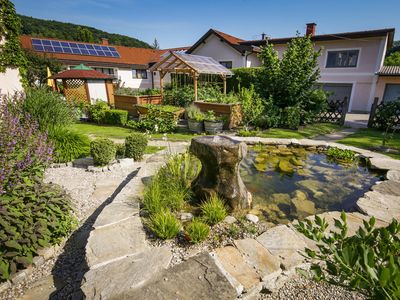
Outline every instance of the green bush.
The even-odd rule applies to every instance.
[[[89,138],[85,135],[75,131],[65,128],[59,128],[52,131],[49,135],[49,139],[54,143],[55,161],[60,163],[69,162],[89,154],[89,146],[90,142]]]
[[[101,121],[101,123],[112,125],[126,126],[125,125],[128,120],[128,111],[124,110],[114,109],[109,109],[111,110],[106,110],[104,114],[104,118]]]
[[[125,145],[124,143],[120,144],[122,143],[115,143],[116,153],[116,157],[123,158],[125,157]]]
[[[214,194],[208,198],[206,202],[204,202],[201,206],[202,215],[207,224],[214,225],[218,223],[224,219],[227,215],[227,211],[224,202],[218,195]]]
[[[71,125],[74,121],[75,115],[73,106],[63,99],[61,95],[55,92],[51,92],[44,88],[29,88],[26,92],[26,97],[22,107],[39,125],[39,129],[42,131],[51,131],[56,128]]]
[[[128,122],[128,127],[134,129],[138,130],[154,132],[159,133],[167,133],[175,131],[177,127],[177,117],[174,113],[181,108],[170,106],[150,105],[146,105],[148,109],[148,113],[142,116],[140,121],[132,121]]]
[[[314,260],[310,270],[312,278],[317,281],[325,280],[332,284],[348,287],[350,289],[357,290],[371,299],[399,299],[400,291],[400,224],[394,219],[387,227],[375,228],[375,221],[373,217],[368,221],[363,221],[363,225],[359,228],[354,236],[347,236],[348,228],[346,215],[343,211],[339,220],[334,220],[334,229],[327,232],[328,224],[325,219],[315,216],[315,221],[307,220],[296,225],[296,229],[310,239],[317,243],[316,250],[305,248],[305,255]],[[308,271],[298,270],[305,276],[309,275]]]
[[[95,165],[99,166],[103,166],[108,164],[114,160],[116,155],[116,148],[112,140],[104,138],[100,138],[95,140],[90,143],[90,153],[93,159]]]
[[[32,262],[33,257],[37,254],[39,249],[58,243],[65,237],[76,227],[77,222],[73,214],[70,200],[63,190],[58,186],[47,184],[40,184],[26,179],[26,184],[16,186],[9,192],[0,196],[1,209],[0,210],[0,281],[8,279],[19,270],[28,267]]]
[[[94,104],[89,106],[88,109],[89,118],[90,120],[99,124],[102,123],[105,117],[106,111],[110,110],[110,109],[109,105],[105,102],[101,100],[99,100]]]
[[[181,227],[180,223],[172,213],[168,210],[163,210],[151,216],[149,224],[150,229],[154,232],[156,236],[162,239],[170,239],[176,237],[179,232]]]
[[[189,237],[191,243],[198,243],[203,241],[208,237],[210,229],[210,227],[206,224],[196,219],[194,219],[188,226],[186,229],[187,236]]]
[[[139,133],[133,133],[125,138],[125,157],[129,158],[133,158],[136,162],[142,159],[146,148],[148,143],[147,137],[143,134]]]
[[[242,105],[243,119],[245,125],[256,124],[254,123],[258,120],[262,113],[264,108],[262,100],[260,96],[256,93],[253,85],[251,85],[250,88],[242,88],[239,90],[238,97]]]
[[[152,89],[150,88],[142,90],[138,89],[137,89],[126,87],[122,88],[118,88],[115,92],[114,94],[119,95],[142,96],[140,95],[160,95],[160,90],[158,89]]]
[[[204,115],[198,107],[193,104],[186,108],[186,113],[189,120],[193,120],[199,122],[204,121]]]
[[[249,89],[253,85],[256,83],[258,76],[260,72],[260,67],[255,67],[257,68],[234,68],[231,70],[234,74],[233,76],[227,79],[227,90],[230,91],[236,92],[240,91],[241,88],[245,88]]]

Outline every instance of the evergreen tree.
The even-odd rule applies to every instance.
[[[156,38],[155,37],[153,44],[152,43],[152,48],[157,49],[157,50],[160,49],[160,46]]]

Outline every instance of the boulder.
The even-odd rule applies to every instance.
[[[277,204],[284,203],[288,204],[290,201],[290,196],[289,194],[281,193],[275,193],[271,195],[270,198],[272,202]]]
[[[400,171],[394,170],[389,170],[386,175],[386,177],[389,181],[390,180],[400,183]]]
[[[193,190],[198,200],[202,200],[215,193],[224,198],[233,209],[242,208],[247,208],[251,207],[251,195],[246,188],[240,175],[239,168],[240,163],[247,153],[247,147],[245,143],[237,141],[225,136],[200,136],[192,139],[189,151],[199,158],[202,164],[201,170],[198,176],[194,181],[192,185]]]
[[[316,214],[315,203],[302,196],[298,198],[296,197],[291,200],[291,212],[297,215],[298,218],[302,219],[310,215]],[[305,195],[303,194],[305,193],[301,194],[299,195]]]
[[[283,173],[292,174],[294,171],[292,164],[290,163],[286,160],[280,160],[278,166],[279,171]]]
[[[257,222],[258,224],[259,219],[256,215],[250,214],[246,214],[246,219],[251,222],[256,224]]]
[[[238,221],[237,220],[235,217],[231,216],[227,216],[223,221],[223,222],[228,224],[232,224]]]

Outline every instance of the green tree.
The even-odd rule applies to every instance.
[[[37,86],[45,86],[47,83],[47,68],[49,68],[52,74],[59,73],[62,69],[62,64],[58,61],[50,58],[46,56],[40,56],[30,50],[25,50],[25,55],[27,59],[27,81],[28,85],[32,87]]]
[[[155,38],[153,43],[152,46],[153,48],[158,50],[159,48],[160,50],[160,46],[156,38]]]
[[[20,19],[18,18],[16,13],[15,8],[12,2],[7,0],[0,0],[0,68],[0,72],[5,72],[7,67],[19,67],[21,75],[24,79],[25,75],[26,59],[22,50],[19,39],[21,27]]]
[[[310,122],[324,107],[327,101],[325,94],[320,91],[316,92],[314,87],[319,77],[320,73],[318,66],[318,59],[321,50],[315,51],[314,46],[309,36],[300,37],[299,35],[290,41],[286,50],[280,59],[277,52],[271,43],[264,47],[259,55],[262,65],[257,78],[257,92],[272,105],[266,105],[272,110],[275,115],[278,114],[280,119],[280,125],[291,127],[297,127],[301,123]]]
[[[385,58],[385,60],[384,64],[387,66],[400,66],[400,51],[396,51],[398,52],[394,52]]]
[[[94,41],[93,33],[88,29],[83,27],[81,27],[79,26],[77,30],[77,37],[78,41],[86,42],[91,43],[95,42]]]

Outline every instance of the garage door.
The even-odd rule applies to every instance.
[[[325,91],[330,92],[329,100],[343,100],[346,96],[348,100],[350,100],[352,88],[352,84],[336,84],[324,83],[321,88]]]

